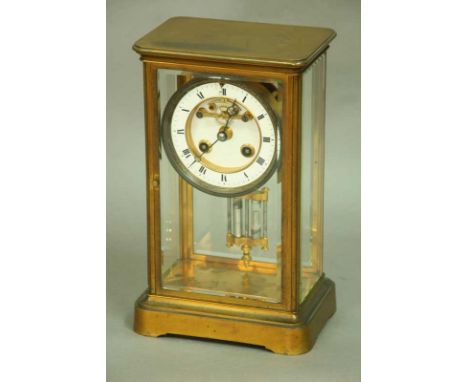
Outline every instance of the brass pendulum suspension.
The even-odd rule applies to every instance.
[[[228,199],[228,208],[227,212],[228,218],[228,225],[226,243],[228,247],[237,246],[241,249],[243,254],[241,259],[245,268],[248,268],[252,259],[251,250],[255,247],[259,247],[263,250],[268,250],[267,217],[268,187],[260,190],[240,197]]]

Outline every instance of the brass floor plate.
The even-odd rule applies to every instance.
[[[245,272],[238,268],[233,266],[227,267],[224,262],[218,262],[193,259],[181,260],[174,264],[164,278],[162,284],[164,289],[206,294],[239,297],[261,300],[271,302],[279,302],[281,295],[281,273],[276,271],[276,267],[268,272]],[[241,260],[232,263],[241,264]]]
[[[249,269],[245,269],[242,261],[219,257],[198,255],[194,254],[190,259],[179,259],[164,273],[162,285],[164,289],[221,296],[228,296],[246,298],[276,303],[280,301],[281,295],[281,275],[276,264],[252,261]],[[303,266],[301,270],[301,302],[318,280],[319,276],[312,271],[312,267]]]

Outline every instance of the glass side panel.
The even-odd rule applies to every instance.
[[[161,231],[162,270],[163,275],[170,271],[171,265],[179,259],[180,253],[180,238],[179,201],[177,196],[179,191],[179,176],[172,166],[170,166],[168,158],[164,150],[161,150],[160,165],[160,192],[161,196],[171,196],[169,197],[162,197],[160,205]],[[161,107],[164,108],[172,94],[177,88],[176,83],[173,77],[165,75],[158,75],[158,93]]]
[[[301,213],[300,236],[301,269],[300,290],[300,302],[303,301],[323,272],[322,260],[323,250],[323,189],[324,167],[324,128],[325,106],[325,79],[326,57],[324,53],[303,73],[302,80],[301,165]]]
[[[172,158],[162,147],[160,163],[162,259],[161,280],[162,287],[168,290],[188,292],[214,296],[224,296],[278,303],[281,301],[281,185],[277,167],[267,182],[258,186],[248,194],[236,197],[216,196],[200,190],[181,178],[174,168]],[[241,78],[222,78],[212,77],[225,82],[241,83],[263,102],[267,103],[280,125],[282,105],[282,84],[261,79],[256,80]],[[197,73],[169,70],[158,70],[158,85],[160,110],[164,111],[172,95],[195,79],[211,77]],[[275,137],[260,137],[261,144],[273,144],[278,141],[275,157],[280,164],[280,144],[281,134],[279,126]],[[240,117],[231,130],[235,137],[244,125]],[[212,110],[203,110],[204,115],[200,114],[197,118],[205,118]],[[221,129],[224,121],[213,119],[213,124],[218,123]],[[218,151],[223,148],[222,143],[215,147]]]

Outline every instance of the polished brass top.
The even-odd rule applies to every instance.
[[[136,42],[133,47],[135,51],[144,56],[179,58],[220,62],[294,68],[299,69],[308,65],[325,49],[337,34],[332,29],[312,27],[245,22],[186,17],[175,17],[169,19]]]

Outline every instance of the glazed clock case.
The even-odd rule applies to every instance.
[[[224,340],[258,345],[280,354],[301,354],[311,349],[319,333],[336,309],[334,283],[323,273],[323,205],[326,51],[336,33],[331,29],[181,17],[168,20],[135,43],[134,50],[140,54],[143,63],[144,81],[147,193],[148,259],[148,287],[136,302],[134,328],[137,333],[149,336],[173,334]],[[163,141],[165,111],[171,108],[171,98],[192,81],[222,81],[236,83],[257,94],[268,107],[277,123],[280,142],[277,159],[262,183],[257,184],[253,189],[231,194],[199,189],[181,173]]]

